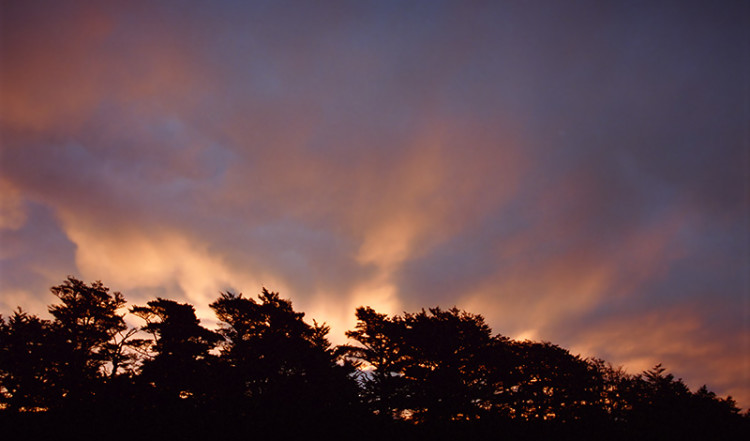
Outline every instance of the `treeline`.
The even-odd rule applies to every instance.
[[[703,387],[694,392],[660,366],[633,376],[597,358],[584,359],[552,343],[512,340],[493,333],[481,316],[460,310],[435,308],[390,317],[363,306],[356,310],[357,326],[346,334],[354,344],[333,347],[327,338],[328,326],[306,322],[290,301],[264,289],[257,299],[224,292],[210,305],[221,325],[215,332],[200,325],[192,305],[159,298],[126,310],[143,321],[143,326],[131,329],[124,320],[126,300],[99,282],[89,284],[72,277],[50,289],[60,302],[50,306],[51,321],[19,310],[0,320],[0,426],[0,433],[28,439],[68,434],[114,438],[189,438],[229,436],[312,437],[374,439],[551,439],[723,439],[748,433],[748,413],[742,414],[731,397],[721,398]]]

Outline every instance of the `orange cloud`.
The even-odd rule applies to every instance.
[[[696,309],[651,311],[652,301],[669,302],[674,294],[658,292],[663,286],[684,287],[686,270],[708,272],[708,283],[723,282],[748,254],[734,245],[737,220],[736,182],[722,176],[737,156],[725,126],[709,127],[711,121],[734,121],[719,114],[732,107],[705,97],[738,95],[722,90],[704,97],[712,114],[664,116],[678,105],[642,91],[680,96],[707,83],[709,64],[686,60],[673,72],[685,76],[683,88],[671,89],[659,81],[633,88],[649,65],[613,55],[632,52],[630,40],[604,40],[624,50],[599,54],[603,65],[639,65],[637,75],[592,72],[551,50],[529,46],[492,20],[478,22],[493,44],[460,37],[467,31],[458,25],[435,32],[412,26],[397,27],[342,14],[333,21],[318,8],[290,18],[284,10],[252,15],[242,8],[174,11],[126,3],[50,4],[36,12],[11,5],[3,22],[0,123],[3,133],[0,190],[0,232],[15,245],[0,248],[3,264],[15,265],[49,286],[60,282],[72,264],[84,279],[101,279],[139,304],[158,294],[192,302],[205,321],[213,318],[206,305],[227,287],[252,295],[264,286],[294,300],[296,308],[332,324],[334,342],[354,325],[354,308],[366,304],[388,313],[445,302],[485,315],[496,331],[516,338],[537,338],[596,352],[612,339],[621,350],[611,356],[640,369],[656,355],[712,367],[691,371],[739,389],[743,378],[732,359],[719,354],[731,347],[722,329],[701,335],[706,319]],[[46,234],[68,237],[55,263],[28,263],[49,248],[34,228],[44,216]],[[48,304],[14,283],[2,286],[3,304]],[[623,333],[630,322],[652,330],[659,338],[641,346],[646,332]],[[589,34],[565,42],[565,46],[596,50]],[[738,275],[724,287],[735,301],[742,294]],[[708,304],[714,301],[708,289],[691,288],[690,295]],[[519,25],[531,41],[548,30]],[[705,260],[700,267],[680,264],[696,255]],[[690,33],[702,45],[715,34]],[[29,208],[33,203],[51,212],[47,216]],[[715,156],[700,143],[717,147]]]
[[[678,378],[683,378],[692,390],[696,390],[707,381],[709,389],[723,395],[730,395],[742,405],[750,400],[749,392],[741,382],[747,379],[747,355],[741,350],[727,350],[727,348],[742,348],[746,343],[741,335],[730,335],[718,342],[701,314],[700,305],[689,307],[675,305],[674,307],[640,312],[635,316],[626,315],[592,323],[583,329],[570,349],[585,356],[600,356],[614,364],[624,366],[629,373],[637,374],[661,363]],[[693,364],[692,360],[702,360]]]

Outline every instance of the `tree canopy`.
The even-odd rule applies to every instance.
[[[256,299],[225,291],[210,306],[219,322],[215,331],[202,326],[193,305],[160,298],[126,310],[125,297],[97,281],[89,284],[72,277],[50,290],[59,302],[49,306],[50,320],[17,309],[7,319],[0,316],[0,427],[6,423],[18,437],[53,436],[61,429],[74,433],[112,437],[111,427],[130,419],[151,432],[170,437],[190,437],[240,433],[281,437],[324,435],[338,439],[355,433],[363,439],[480,437],[522,439],[568,438],[573,439],[723,439],[748,433],[749,413],[742,414],[731,397],[721,398],[704,386],[694,392],[661,365],[633,376],[601,359],[584,358],[550,342],[518,341],[494,334],[482,316],[454,308],[435,307],[389,316],[364,305],[356,309],[357,325],[346,333],[350,344],[331,346],[328,325],[304,321],[304,313],[293,310],[292,302],[264,288]],[[138,328],[129,327],[124,318],[129,313],[144,323]]]

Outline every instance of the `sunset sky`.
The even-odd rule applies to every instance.
[[[496,334],[554,342],[586,357],[598,356],[635,374],[660,362],[694,390],[704,384],[722,396],[731,394],[745,410],[750,406],[750,86],[750,8],[746,1],[488,1],[201,1],[3,1],[0,7],[0,312],[5,317],[18,306],[46,317],[46,306],[56,300],[48,290],[71,275],[121,291],[132,306],[159,296],[192,303],[207,326],[216,324],[208,305],[225,289],[255,296],[264,286],[292,300],[296,309],[332,326],[331,341],[343,344],[357,306],[370,305],[380,312],[397,313],[438,305],[482,314]]]

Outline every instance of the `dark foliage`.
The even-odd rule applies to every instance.
[[[350,365],[338,365],[333,351],[326,337],[330,328],[315,322],[311,326],[303,320],[304,314],[293,310],[291,302],[280,298],[279,294],[263,289],[258,301],[231,293],[226,293],[210,305],[221,322],[220,332],[225,338],[221,353],[224,376],[225,403],[233,407],[226,412],[259,423],[280,422],[278,416],[285,415],[286,429],[298,428],[302,433],[309,423],[337,425],[336,416],[356,408],[358,398],[356,384],[350,379],[353,369]]]
[[[600,359],[585,359],[549,342],[516,341],[492,333],[482,317],[457,309],[434,308],[390,317],[363,306],[356,310],[357,326],[346,334],[354,344],[331,347],[327,326],[307,323],[291,302],[264,288],[257,299],[226,292],[210,305],[220,323],[215,332],[201,326],[193,306],[161,298],[130,308],[130,313],[144,320],[143,327],[129,329],[124,320],[125,299],[99,282],[88,285],[71,277],[51,290],[61,303],[50,306],[51,321],[17,310],[6,320],[0,316],[0,431],[11,438],[32,439],[71,435],[77,437],[199,439],[236,436],[279,439],[306,437],[377,439],[615,439],[742,439],[750,434],[748,413],[741,414],[731,397],[719,398],[704,386],[694,393],[660,365],[638,375],[630,375]]]
[[[141,367],[141,373],[138,379],[149,392],[150,403],[156,407],[155,411],[176,407],[195,409],[209,402],[213,389],[210,379],[213,378],[211,367],[216,364],[215,357],[209,353],[219,342],[220,336],[200,325],[193,306],[159,298],[148,302],[146,306],[135,306],[129,311],[144,320],[147,324],[141,329],[153,335],[154,339],[149,348],[151,352]]]
[[[26,412],[46,409],[52,407],[61,394],[58,390],[55,368],[59,363],[55,349],[59,347],[61,342],[54,342],[50,322],[24,312],[19,308],[6,322],[0,318],[0,334],[2,343],[0,347],[0,380],[2,385],[0,398],[8,410]]]

